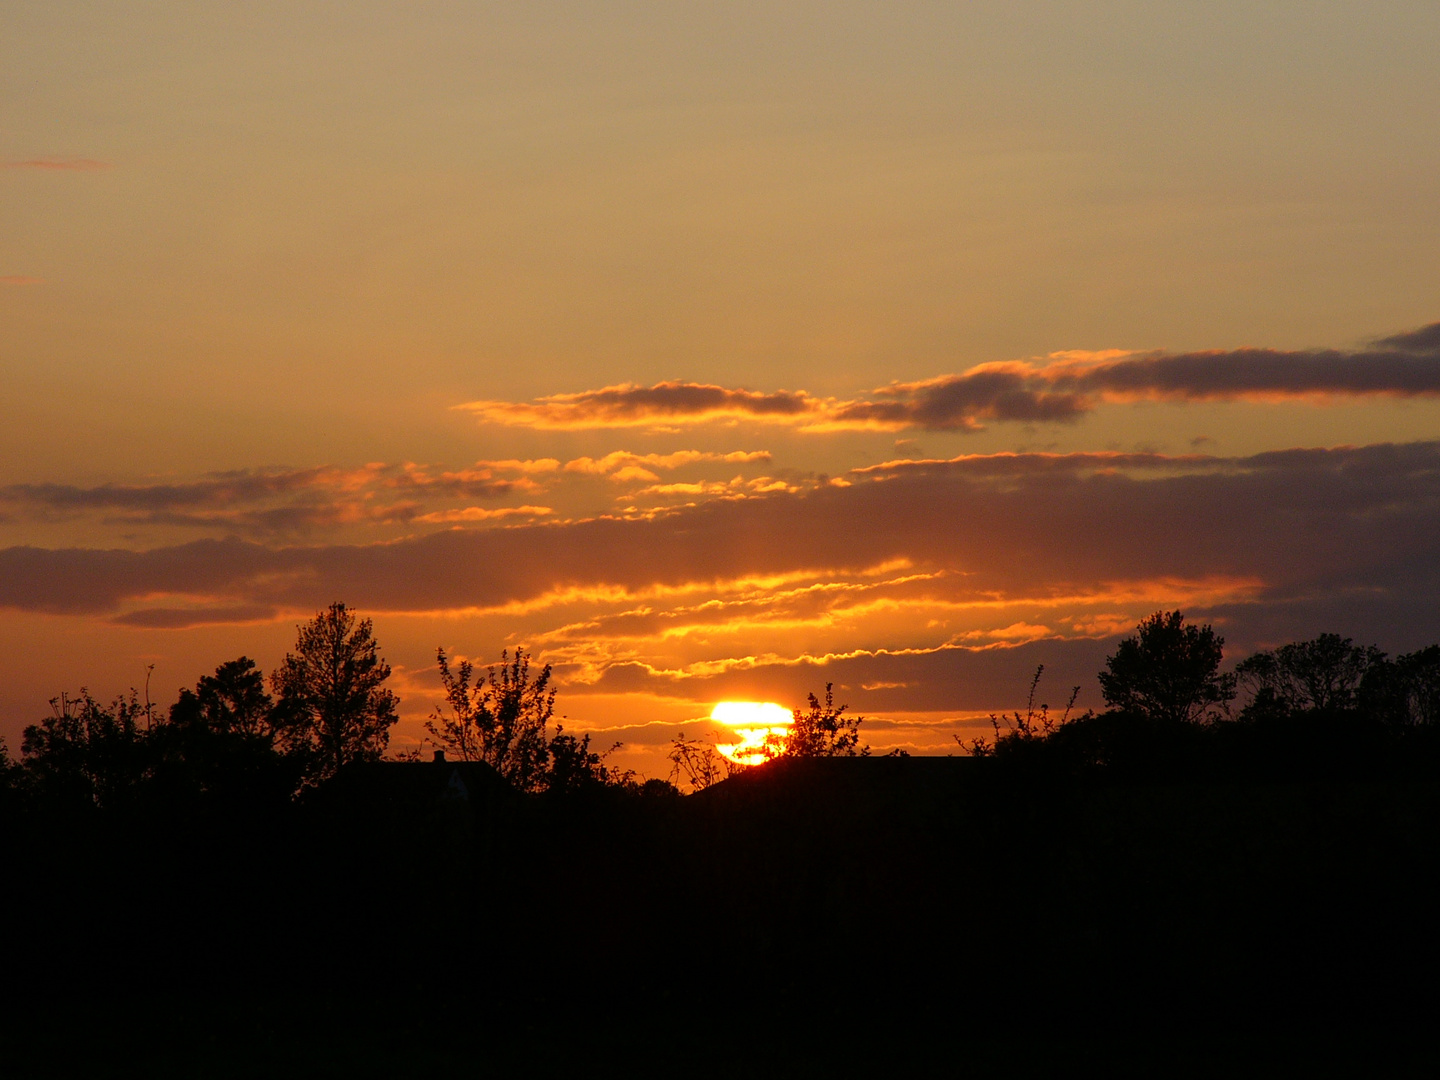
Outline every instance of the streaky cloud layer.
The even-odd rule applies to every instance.
[[[969,625],[923,629],[971,609],[1012,610],[1007,622],[1064,636],[1114,633],[1116,605],[1156,605],[1210,581],[1208,606],[1229,605],[1235,621],[1316,603],[1393,613],[1392,637],[1432,634],[1429,605],[1440,591],[1440,442],[1278,451],[1241,458],[1147,455],[1019,455],[891,463],[881,471],[854,474],[854,483],[715,500],[643,517],[603,516],[569,521],[439,531],[385,543],[278,547],[232,537],[138,551],[17,547],[0,550],[0,605],[28,611],[91,615],[149,625],[211,619],[219,612],[308,611],[339,597],[369,611],[404,613],[562,609],[569,605],[640,605],[650,635],[720,641],[685,627],[727,625],[765,634],[808,625],[817,638],[890,619],[922,647],[975,644]],[[718,611],[726,593],[778,601],[784,584],[876,582],[888,573],[885,588],[819,590],[779,602],[772,617],[759,608]],[[1025,607],[1068,611],[1066,631]],[[1004,645],[1007,635],[991,631],[980,645]]]

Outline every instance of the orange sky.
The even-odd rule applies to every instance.
[[[1330,629],[1398,651],[1438,640],[1435,573],[1440,501],[1440,333],[1422,329],[1440,320],[1440,13],[1433,3],[1243,4],[527,4],[141,4],[111,11],[54,1],[9,4],[0,54],[0,644],[0,731],[11,745],[61,689],[108,695],[151,678],[158,699],[242,651],[273,668],[303,617],[339,598],[373,616],[405,703],[397,743],[413,743],[436,694],[435,647],[485,662],[522,641],[555,666],[569,722],[627,742],[626,761],[663,775],[655,750],[729,696],[797,703],[832,680],[878,745],[940,751],[986,711],[1019,704],[1040,662],[1052,704],[1081,684],[1081,707],[1100,705],[1094,674],[1118,634],[1163,605],[1217,622],[1233,653]]]

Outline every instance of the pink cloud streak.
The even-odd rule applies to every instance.
[[[0,168],[13,169],[60,171],[97,171],[109,169],[114,167],[112,163],[86,158],[43,158],[0,163]]]

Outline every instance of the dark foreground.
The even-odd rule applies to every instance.
[[[1440,756],[1427,733],[1380,745],[1339,731],[1232,752],[1171,741],[1083,768],[1042,752],[1003,759],[860,759],[778,762],[692,796],[600,790],[564,798],[520,798],[481,766],[386,764],[358,767],[302,801],[136,807],[121,813],[54,817],[11,806],[5,823],[3,1075],[505,1075],[574,1072],[756,1070],[803,1074],[845,1069],[1056,1074],[1095,1064],[1166,1075],[1225,1068],[1251,1074],[1315,1067],[1354,1073],[1433,1071],[1440,937]]]

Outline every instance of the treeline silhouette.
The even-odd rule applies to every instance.
[[[672,745],[673,779],[640,781],[553,723],[555,689],[522,649],[483,674],[438,654],[445,701],[428,724],[436,760],[384,760],[395,703],[370,625],[337,603],[301,629],[295,650],[267,681],[248,658],[223,664],[162,713],[134,693],[103,706],[83,692],[26,730],[18,761],[5,758],[0,783],[8,1059],[36,1072],[67,1054],[170,1051],[274,1071],[316,1054],[348,1074],[476,1063],[512,1071],[604,1063],[618,1031],[645,1030],[647,1044],[688,1065],[788,1051],[847,1059],[871,1031],[935,1037],[971,1063],[1112,1037],[1133,1048],[1167,1025],[1204,1028],[1211,1048],[1240,1032],[1382,1021],[1425,1031],[1440,948],[1440,646],[1393,659],[1332,634],[1257,654],[1222,672],[1223,640],[1175,612],[1157,612],[1117,647],[1099,678],[1108,709],[1078,715],[1031,701],[953,757],[868,757],[855,718],[827,692],[797,712],[793,744],[759,767],[729,771],[696,739]]]
[[[969,754],[1045,771],[1060,769],[1116,782],[1193,779],[1289,781],[1440,776],[1440,645],[1390,659],[1381,651],[1331,633],[1254,654],[1222,673],[1223,639],[1209,626],[1186,625],[1181,612],[1157,612],[1121,642],[1098,676],[1107,711],[1071,716],[1079,687],[1059,717],[1035,702],[1043,667],[1034,676],[1026,712],[992,717],[993,738],[956,739]]]

